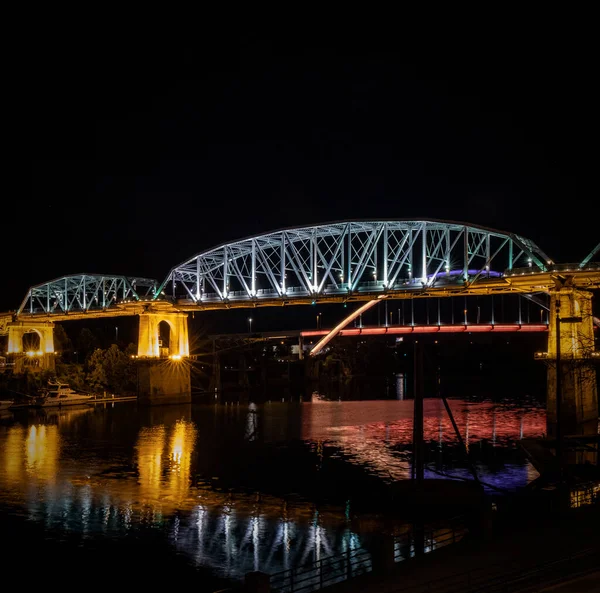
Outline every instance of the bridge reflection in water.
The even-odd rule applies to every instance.
[[[53,528],[94,538],[121,538],[127,534],[140,534],[149,529],[171,543],[170,549],[184,555],[190,564],[211,568],[219,576],[237,578],[252,570],[275,572],[362,546],[368,548],[372,530],[351,520],[350,508],[316,505],[296,497],[283,498],[231,490],[217,485],[241,449],[300,440],[316,450],[332,449],[349,464],[357,465],[385,480],[406,478],[411,474],[407,451],[412,435],[412,403],[408,401],[364,401],[236,406],[173,406],[140,410],[129,404],[6,418],[0,424],[0,513],[22,514],[46,527],[49,537],[55,537]],[[485,439],[503,451],[507,443],[522,437],[539,435],[545,428],[544,409],[468,403],[455,400],[451,402],[459,427],[471,447]],[[425,401],[425,436],[433,444],[453,446],[456,437],[439,401]],[[523,485],[537,475],[527,463],[510,461],[497,475],[496,481],[506,487]],[[494,481],[493,472],[483,464],[479,466],[484,480]]]

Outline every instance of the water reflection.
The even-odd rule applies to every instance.
[[[172,426],[168,428],[163,425],[141,428],[136,448],[140,490],[139,497],[141,503],[150,506],[155,513],[163,503],[175,508],[189,497],[192,452],[194,448],[196,437],[196,429],[191,422],[181,419]]]
[[[412,472],[410,449],[413,433],[413,404],[411,400],[400,401],[382,400],[383,401],[321,402],[317,405],[304,404],[302,412],[302,439],[339,448],[347,460],[368,468],[375,474],[388,481],[410,478]],[[474,445],[514,449],[517,439],[542,436],[545,429],[545,411],[540,406],[516,407],[484,402],[476,403],[459,400],[451,400],[449,405],[468,451]],[[427,398],[424,402],[424,440],[435,445],[440,452],[449,446],[455,447],[458,440],[441,400]],[[521,459],[512,464],[504,464],[502,476],[493,475],[484,463],[477,468],[484,478],[501,482],[503,488],[513,488],[525,485],[539,474],[526,460]],[[446,474],[466,478],[469,474],[468,468],[445,468]],[[430,468],[426,472],[428,477],[440,476]]]
[[[60,444],[60,438],[57,426],[40,424],[33,424],[26,428],[19,426],[9,426],[4,443],[4,474],[7,484],[14,485],[32,481],[50,483],[55,481],[58,471]]]
[[[139,496],[141,500],[148,504],[159,504],[162,483],[163,453],[165,446],[165,439],[166,431],[164,426],[160,425],[155,427],[141,429],[136,448],[139,479]]]
[[[59,451],[59,438],[58,427],[54,425],[47,425],[39,424],[30,426],[27,433],[25,448],[26,457],[25,460],[25,467],[28,474],[32,477],[39,480],[47,482],[53,482],[57,475]]]
[[[0,424],[0,512],[18,512],[49,526],[97,537],[122,537],[124,533],[148,527],[162,532],[177,550],[198,566],[210,566],[219,576],[240,577],[251,569],[273,572],[368,544],[371,533],[383,529],[383,522],[365,529],[365,523],[351,521],[349,509],[318,506],[306,501],[228,489],[218,485],[228,472],[242,476],[248,456],[259,456],[267,443],[290,443],[299,439],[311,445],[321,463],[330,448],[338,450],[345,463],[361,466],[383,480],[400,479],[410,476],[409,444],[412,438],[412,401],[324,402],[313,404],[267,404],[263,406],[172,406],[149,409],[137,408],[135,403],[39,415],[18,415]],[[510,441],[543,433],[545,424],[544,409],[513,407],[452,401],[451,405],[460,430],[471,449],[486,441],[503,452]],[[425,400],[425,437],[442,452],[456,443],[454,431],[440,401]],[[487,480],[520,485],[536,476],[526,461],[506,463],[497,475],[482,465]]]

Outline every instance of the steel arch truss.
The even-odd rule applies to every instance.
[[[117,304],[128,301],[151,300],[156,296],[157,281],[152,279],[120,276],[112,276],[89,274],[81,274],[65,276],[30,288],[17,313],[44,314],[98,311],[106,310]]]
[[[157,298],[167,292],[173,297],[198,303],[205,302],[241,300],[259,300],[265,298],[365,292],[382,292],[445,284],[463,285],[481,277],[496,276],[519,266],[545,271],[551,261],[532,241],[517,235],[461,223],[427,220],[348,221],[282,230],[229,243],[201,253],[172,269],[158,291]]]
[[[596,246],[582,261],[579,267],[581,268],[585,268],[592,259],[597,255],[595,254],[600,254],[600,244],[599,242]]]

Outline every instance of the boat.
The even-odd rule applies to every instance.
[[[79,393],[70,388],[69,384],[48,381],[48,387],[42,391],[40,395],[34,399],[33,406],[43,408],[56,406],[77,405],[81,405],[93,399],[93,396]]]

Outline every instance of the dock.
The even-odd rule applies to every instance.
[[[117,402],[130,401],[135,401],[138,399],[136,395],[132,396],[123,396],[103,397],[95,398],[86,402],[90,404],[103,403]]]

